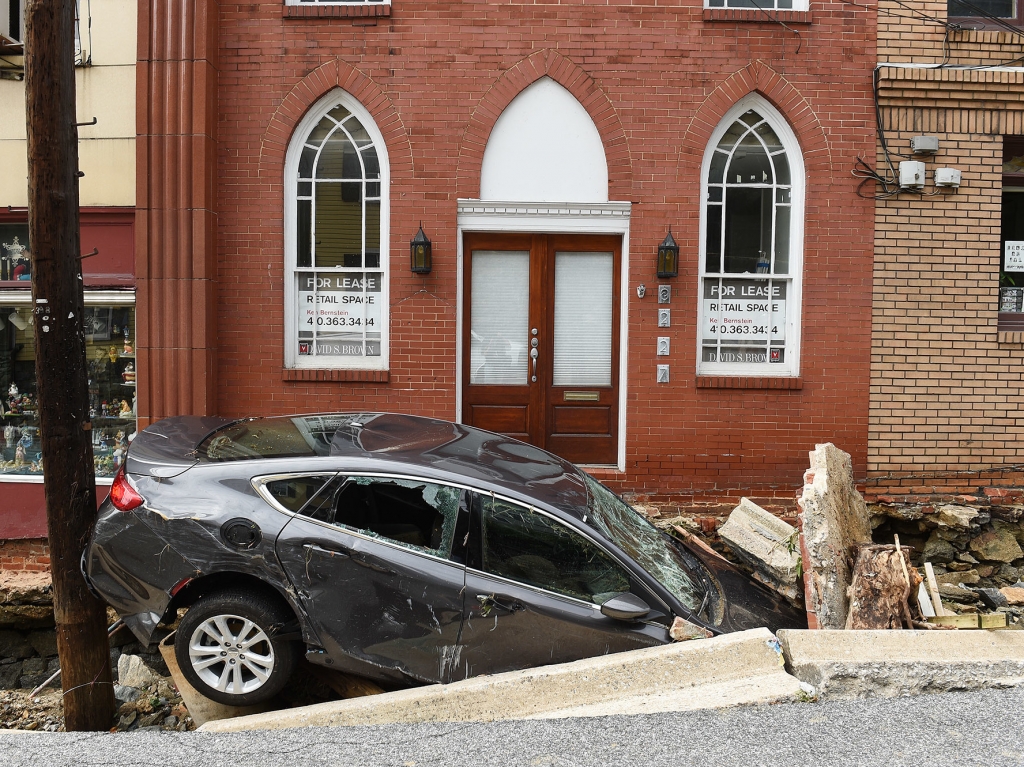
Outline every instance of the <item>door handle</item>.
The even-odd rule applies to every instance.
[[[494,594],[488,595],[478,594],[476,597],[481,606],[481,613],[486,617],[493,608],[501,609],[510,614],[520,611],[525,611],[526,608],[524,604],[515,598]]]
[[[303,548],[307,554],[315,553],[333,557],[349,558],[350,554],[349,551],[343,547],[329,547],[311,543],[304,543]]]
[[[531,348],[530,355],[532,363],[532,374],[531,381],[536,383],[537,377],[537,363],[539,355],[539,352],[537,348]]]
[[[372,559],[356,554],[350,554],[352,561],[356,564],[386,575],[398,575],[397,571],[389,568]]]

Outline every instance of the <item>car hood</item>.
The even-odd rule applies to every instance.
[[[714,627],[720,631],[730,632],[765,627],[774,632],[780,629],[807,629],[806,612],[795,607],[779,595],[753,580],[715,552],[696,543],[675,539],[700,560],[710,573],[724,601],[721,621]]]

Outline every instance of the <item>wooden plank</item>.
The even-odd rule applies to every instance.
[[[924,565],[929,592],[932,602],[936,617],[940,617],[948,614],[947,611],[943,608],[938,590],[938,585],[931,562],[926,562]]]
[[[951,615],[950,614],[932,617],[927,619],[928,623],[941,626],[947,626],[959,629],[978,629],[978,615],[974,614]]]
[[[979,628],[984,629],[992,629],[1005,628],[1007,624],[1007,616],[1003,613],[993,613],[991,614],[983,614],[978,616],[979,620]]]

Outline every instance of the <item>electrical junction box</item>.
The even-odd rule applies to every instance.
[[[934,182],[937,187],[945,187],[958,188],[961,183],[961,173],[958,169],[952,168],[936,168],[934,172]]]
[[[937,153],[939,146],[938,136],[919,135],[911,138],[911,148],[913,153],[918,154],[933,154]]]
[[[920,189],[924,187],[926,178],[926,168],[925,163],[917,161],[903,161],[899,163],[899,182],[901,188],[907,188]]]

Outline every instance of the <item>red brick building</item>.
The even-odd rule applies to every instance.
[[[616,490],[686,504],[745,496],[791,499],[815,442],[832,441],[852,454],[858,474],[866,471],[874,201],[857,196],[855,157],[873,155],[875,118],[871,87],[876,28],[874,4],[777,0],[758,10],[725,0],[672,4],[628,3],[297,2],[141,0],[139,10],[137,213],[138,402],[140,425],[178,412],[235,416],[337,410],[392,410],[454,419],[517,435],[584,464]],[[429,273],[412,271],[409,245],[421,228],[433,247]],[[678,247],[678,267],[658,265],[658,249],[670,232]]]

